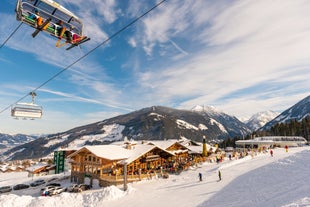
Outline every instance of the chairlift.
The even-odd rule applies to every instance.
[[[34,28],[35,30],[32,35],[34,38],[41,31],[45,32],[58,39],[56,43],[56,47],[60,47],[69,44],[71,45],[66,49],[68,50],[85,42],[91,39],[83,34],[83,22],[74,14],[68,10],[58,3],[52,0],[17,0],[16,9],[16,19]]]
[[[43,113],[43,110],[41,106],[34,104],[34,99],[36,95],[36,93],[35,92],[31,92],[30,94],[32,97],[32,102],[30,103],[18,103],[14,104],[11,108],[11,116],[17,119],[21,117],[24,121],[25,120],[28,118],[32,120],[37,118],[41,118]]]

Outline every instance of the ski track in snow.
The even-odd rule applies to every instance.
[[[304,185],[304,182],[310,182],[306,179],[310,177],[310,150],[297,153],[296,154],[279,160],[270,164],[258,168],[250,171],[236,178],[213,197],[199,206],[199,207],[208,206],[236,206],[241,207],[252,206],[285,206],[295,206],[295,203],[288,205],[285,204],[292,202],[290,201],[293,196],[296,200],[296,206],[310,206],[306,204],[297,205],[300,200],[309,204],[310,190],[310,185]],[[253,162],[244,162],[243,165],[254,164],[256,158],[253,158]],[[304,164],[293,165],[293,163],[302,163]],[[228,168],[224,173],[229,173]],[[225,197],[229,197],[231,199],[225,199]],[[288,175],[291,178],[288,180]]]

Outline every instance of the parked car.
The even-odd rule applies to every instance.
[[[53,190],[54,192],[55,187],[53,186],[48,186],[42,189],[41,190],[41,195],[44,196],[52,195]]]
[[[74,184],[72,185],[68,188],[68,192],[80,192],[91,189],[92,187],[91,185],[83,184]]]
[[[78,187],[79,191],[83,191],[88,190],[92,188],[92,186],[87,184],[80,184]]]
[[[46,182],[51,182],[59,179],[55,177],[50,179]]]
[[[33,187],[38,186],[46,183],[45,182],[44,180],[43,180],[37,180],[35,181],[29,185]]]
[[[60,183],[48,183],[50,184],[46,184],[46,186],[56,186],[54,187],[58,186],[62,186],[61,185]]]
[[[42,187],[41,191],[52,190],[56,189],[55,188],[55,186],[47,186],[43,188]]]
[[[3,193],[12,191],[12,190],[11,186],[2,186],[4,187],[0,187],[0,193]]]
[[[18,184],[14,186],[13,189],[14,190],[19,190],[29,188],[30,186],[26,184]]]
[[[55,187],[53,191],[52,189],[52,193],[51,191],[52,195],[54,195],[59,194],[63,192],[67,191],[67,188],[57,187]]]
[[[77,192],[76,189],[77,189],[79,185],[77,184],[72,184],[74,185],[69,186],[67,190],[69,191],[67,192]]]

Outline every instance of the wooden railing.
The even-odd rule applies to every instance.
[[[151,178],[156,176],[156,173],[151,173],[149,174],[132,175],[127,175],[127,178],[128,182],[139,181],[145,179],[151,179]],[[101,174],[100,179],[105,180],[111,182],[116,182],[123,181],[124,179],[124,175],[102,175]]]

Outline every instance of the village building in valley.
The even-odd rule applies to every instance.
[[[127,177],[126,178],[128,182],[132,182],[157,176],[167,177],[169,173],[177,173],[187,168],[196,163],[205,161],[207,159],[201,155],[202,146],[197,145],[195,149],[201,149],[198,152],[190,148],[179,143],[178,140],[169,140],[167,141],[138,142],[130,141],[121,142],[108,145],[85,146],[68,156],[71,163],[71,182],[84,183],[89,182],[90,186],[96,184],[103,187],[106,186],[120,184],[124,182],[124,173]]]

